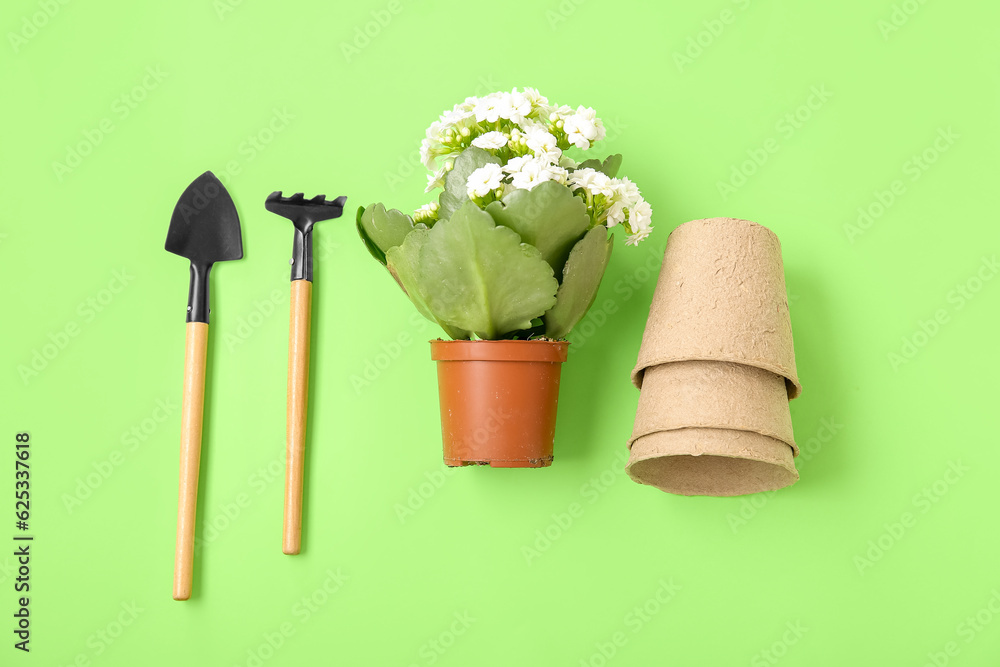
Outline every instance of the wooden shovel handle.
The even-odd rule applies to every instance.
[[[173,597],[176,601],[190,599],[192,586],[196,513],[202,433],[206,362],[208,335],[208,324],[203,322],[189,322],[187,326],[181,428],[179,497]]]
[[[300,553],[301,537],[303,482],[308,393],[308,379],[309,371],[312,282],[308,280],[293,280],[291,284],[289,346],[289,360],[287,394],[286,467],[286,478],[283,535],[283,553],[291,555]]]

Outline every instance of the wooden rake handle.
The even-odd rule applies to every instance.
[[[283,553],[293,555],[301,552],[301,540],[305,443],[307,412],[310,345],[311,305],[312,282],[308,280],[293,280],[291,284],[289,346],[289,360],[287,394],[286,467],[286,477],[283,534]]]
[[[180,462],[178,513],[173,596],[176,601],[190,599],[192,588],[197,497],[199,479],[208,334],[208,324],[203,322],[188,322],[187,327],[181,426]]]

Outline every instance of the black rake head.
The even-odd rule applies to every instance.
[[[304,231],[315,223],[320,221],[340,217],[347,197],[343,196],[328,201],[324,195],[318,195],[310,199],[306,199],[303,193],[296,193],[289,197],[283,197],[281,191],[275,191],[268,196],[265,202],[265,208],[271,212],[291,220],[296,226]]]
[[[329,201],[323,194],[306,200],[303,193],[297,193],[289,197],[283,197],[281,191],[274,191],[265,199],[265,209],[292,221],[295,229],[291,267],[291,280],[313,280],[312,236],[312,226],[317,222],[341,216],[346,199],[345,195]]]

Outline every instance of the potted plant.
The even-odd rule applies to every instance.
[[[632,180],[617,177],[621,155],[578,162],[573,156],[586,152],[606,135],[604,127],[592,108],[553,105],[535,89],[515,90],[468,98],[430,124],[421,148],[422,161],[430,171],[427,193],[440,188],[438,199],[419,208],[412,216],[376,203],[358,210],[357,229],[367,248],[388,270],[421,314],[439,324],[451,340],[431,340],[432,359],[437,360],[445,463],[450,466],[486,464],[496,467],[543,467],[551,464],[561,362],[566,361],[567,335],[593,304],[614,243],[609,229],[620,226],[627,230],[626,244],[635,245],[650,234],[651,209]]]

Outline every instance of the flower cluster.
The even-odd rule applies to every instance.
[[[568,187],[586,201],[592,225],[604,224],[610,227],[621,224],[630,232],[626,242],[633,245],[646,238],[651,230],[651,209],[632,180],[613,178],[599,170],[587,167],[578,168],[578,162],[563,153],[573,147],[586,152],[596,142],[605,138],[605,127],[592,108],[553,105],[534,88],[525,88],[522,93],[515,88],[510,92],[497,92],[481,97],[470,97],[443,114],[428,128],[420,149],[421,159],[429,171],[427,192],[444,186],[445,178],[459,155],[470,146],[485,150],[498,159],[499,164],[488,164],[474,171],[466,182],[468,196],[482,206],[516,189],[530,190],[544,181],[555,181]],[[437,204],[428,204],[417,210],[413,219],[432,223],[437,217]]]
[[[623,223],[631,232],[625,241],[630,245],[635,245],[646,238],[652,230],[651,221],[652,210],[650,204],[643,199],[637,186],[628,178],[612,178],[600,171],[590,168],[573,170],[570,181],[575,194],[582,194],[586,199],[589,211],[594,211],[596,224],[604,224],[610,228]]]

